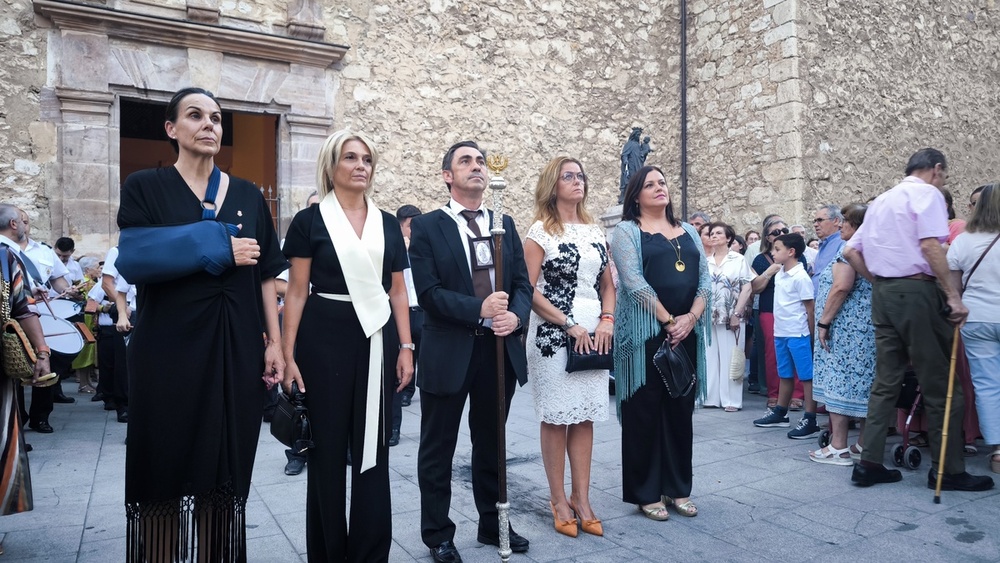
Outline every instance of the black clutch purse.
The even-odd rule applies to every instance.
[[[569,373],[580,371],[597,370],[609,370],[613,369],[613,345],[606,354],[600,354],[594,349],[585,354],[578,353],[574,348],[575,339],[567,335],[566,339],[567,357],[566,371]],[[590,332],[590,337],[593,338],[594,334]]]
[[[305,395],[299,391],[297,382],[293,382],[290,396],[285,394],[283,390],[279,389],[277,404],[270,426],[271,434],[296,454],[300,454],[314,446],[311,436],[311,430],[306,407],[304,403]]]
[[[691,392],[694,387],[696,379],[695,370],[684,347],[680,345],[671,349],[671,341],[668,336],[654,354],[653,359],[654,364],[669,395],[675,399],[685,396]]]

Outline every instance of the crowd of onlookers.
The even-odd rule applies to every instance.
[[[421,425],[418,477],[421,493],[421,534],[435,561],[460,561],[449,516],[452,458],[466,400],[473,443],[473,490],[480,516],[479,541],[498,545],[496,408],[509,405],[517,384],[531,384],[555,530],[567,536],[604,533],[588,497],[594,422],[608,419],[607,380],[613,374],[616,413],[622,429],[622,498],[652,520],[699,514],[692,496],[693,413],[696,406],[738,413],[744,406],[744,393],[766,395],[767,411],[752,423],[760,428],[787,428],[788,439],[817,439],[810,461],[853,468],[852,480],[861,487],[901,480],[901,474],[884,465],[886,435],[903,432],[905,445],[931,448],[928,487],[985,491],[993,479],[965,472],[965,457],[976,455],[978,438],[990,448],[990,469],[1000,474],[1000,248],[1000,189],[990,183],[974,190],[963,221],[946,189],[947,162],[934,148],[914,153],[899,184],[869,201],[818,205],[809,230],[772,213],[741,236],[732,225],[701,212],[678,218],[663,169],[646,165],[631,175],[623,192],[622,221],[607,235],[587,210],[588,180],[581,160],[556,156],[539,173],[532,221],[521,238],[510,217],[494,222],[485,201],[486,152],[469,140],[450,147],[441,166],[449,201],[428,214],[408,204],[392,215],[379,211],[369,195],[379,154],[367,136],[346,130],[330,135],[318,159],[319,188],[295,217],[280,248],[269,217],[249,190],[232,183],[221,221],[238,206],[239,228],[250,232],[221,245],[233,274],[200,274],[145,285],[144,311],[136,311],[135,290],[118,271],[119,249],[75,262],[72,238],[59,238],[54,249],[31,240],[27,216],[14,206],[0,205],[0,242],[20,255],[43,317],[80,323],[81,346],[52,351],[53,371],[79,380],[79,388],[139,430],[157,428],[162,392],[153,371],[170,368],[162,343],[184,326],[193,334],[218,321],[191,361],[214,366],[208,379],[173,365],[215,401],[266,402],[260,381],[236,375],[261,370],[264,383],[305,392],[313,430],[313,450],[289,452],[289,475],[310,467],[306,537],[311,556],[344,555],[346,510],[353,538],[375,560],[387,555],[391,528],[386,449],[399,442],[401,410],[420,389]],[[180,222],[216,219],[211,158],[198,132],[215,131],[218,104],[209,93],[194,89],[178,93],[168,110],[167,130],[180,145],[177,166],[132,175],[123,188],[122,232],[151,220],[157,237]],[[149,479],[151,466],[133,476],[128,489],[130,560],[150,555],[142,529],[161,525],[168,508],[150,495],[168,479]],[[219,473],[236,482],[206,483],[209,498],[244,499],[256,440],[224,452]],[[30,429],[48,433],[51,403],[66,401],[59,387],[35,386],[30,411],[21,414]],[[260,426],[240,409],[218,413],[198,408],[193,416],[216,420],[240,437]],[[156,190],[185,192],[195,185],[207,186],[201,209],[155,199]],[[131,337],[129,356],[145,362],[130,401],[126,352]],[[895,465],[919,466],[907,449],[893,449]],[[352,497],[367,499],[347,509],[345,471],[353,471]],[[512,550],[526,552],[530,542],[510,529]],[[508,374],[502,397],[494,381],[498,364]],[[235,302],[260,304],[247,318]],[[74,303],[64,315],[48,305],[62,301]],[[177,447],[155,453],[166,464]],[[571,478],[569,495],[564,485],[567,459]],[[902,391],[919,384],[920,399]],[[955,378],[953,398],[947,397],[949,375]],[[206,453],[218,448],[197,438]],[[503,238],[488,236],[502,224]],[[227,286],[243,298],[227,299]],[[793,426],[789,412],[803,413]]]

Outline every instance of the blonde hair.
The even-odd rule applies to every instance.
[[[349,140],[357,140],[364,144],[371,154],[371,169],[366,190],[370,192],[373,184],[378,158],[378,154],[373,142],[366,134],[348,129],[342,129],[330,135],[324,142],[320,150],[317,161],[317,190],[321,201],[333,188],[333,172],[341,157],[343,145]]]
[[[562,166],[567,163],[574,163],[578,165],[582,174],[584,169],[581,161],[565,156],[558,156],[549,161],[540,173],[535,193],[535,221],[542,221],[545,232],[551,235],[560,235],[565,232],[556,207],[556,192]],[[586,178],[584,184],[584,197],[576,206],[577,215],[582,222],[588,224],[595,223],[592,217],[586,210],[586,203],[589,190]]]

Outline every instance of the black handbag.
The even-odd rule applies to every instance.
[[[315,446],[311,437],[311,428],[306,407],[304,403],[305,395],[299,391],[297,382],[293,382],[290,396],[285,394],[283,390],[279,389],[277,404],[270,426],[271,434],[296,454],[300,454]]]
[[[695,385],[696,375],[694,368],[684,347],[680,345],[671,348],[671,338],[667,337],[653,356],[653,362],[670,397],[676,399],[685,396],[691,392]]]
[[[598,370],[609,370],[613,369],[613,344],[606,354],[600,354],[594,349],[585,354],[578,353],[574,348],[575,339],[567,335],[566,339],[567,359],[566,372],[571,373],[579,371]],[[590,333],[591,340],[595,334]]]

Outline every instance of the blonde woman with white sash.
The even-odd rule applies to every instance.
[[[308,560],[313,561],[387,561],[391,543],[391,508],[389,488],[387,432],[392,392],[406,387],[413,375],[413,347],[410,335],[408,301],[402,273],[407,264],[406,249],[396,217],[379,210],[368,195],[379,155],[366,135],[344,129],[328,137],[319,153],[317,177],[321,203],[299,211],[290,225],[283,250],[291,263],[284,313],[283,350],[287,365],[284,382],[287,391],[294,380],[306,395],[315,446],[309,453],[306,524]],[[352,453],[351,505],[348,524],[346,513],[346,452]]]

